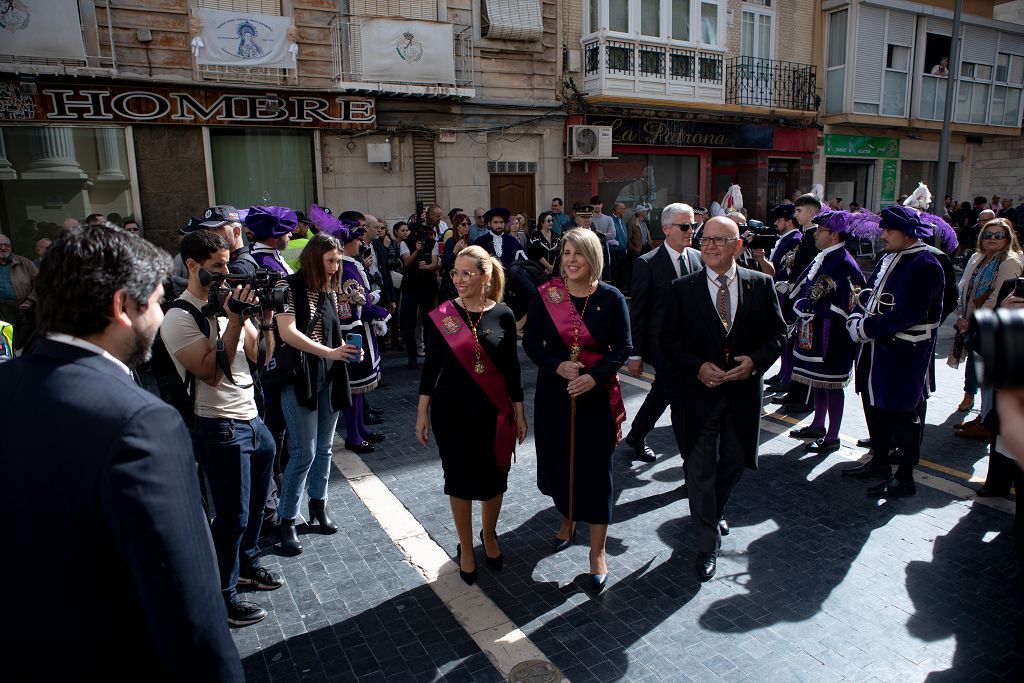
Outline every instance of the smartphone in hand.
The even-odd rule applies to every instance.
[[[357,333],[349,333],[345,335],[345,343],[348,345],[357,347],[362,350],[363,344],[363,340],[362,336]],[[354,362],[358,362],[358,360]]]

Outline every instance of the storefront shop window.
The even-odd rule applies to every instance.
[[[209,129],[215,199],[217,204],[229,204],[240,208],[255,205],[280,205],[304,211],[316,201],[313,144],[313,132],[295,130],[240,129]]]
[[[654,239],[661,239],[660,212],[668,203],[677,202],[696,203],[699,190],[699,157],[678,155],[618,154],[617,160],[600,162],[598,166],[598,193],[604,202],[606,213],[610,211],[616,201],[622,201],[630,212],[635,204],[642,201],[651,205],[653,209],[648,219]]]
[[[0,128],[0,222],[3,232],[12,236],[16,253],[34,258],[35,241],[44,237],[54,237],[68,217],[84,222],[86,216],[98,212],[117,225],[135,214],[126,129],[114,127],[100,128],[44,126],[10,126]]]

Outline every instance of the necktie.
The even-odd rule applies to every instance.
[[[686,263],[686,260],[684,254],[680,253],[678,257],[679,266],[679,270],[680,276],[685,275],[689,273]]]
[[[730,296],[728,286],[729,279],[724,273],[717,278],[719,288],[718,297],[718,312],[724,327],[728,331],[731,325],[731,307]]]

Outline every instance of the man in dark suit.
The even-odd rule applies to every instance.
[[[0,385],[11,399],[0,414],[0,432],[5,435],[0,460],[6,475],[8,502],[15,514],[8,530],[9,622],[15,625],[4,639],[8,670],[17,678],[76,679],[146,677],[157,679],[243,681],[237,650],[229,635],[210,534],[202,508],[190,438],[179,412],[133,383],[129,369],[148,358],[150,346],[162,320],[163,280],[172,268],[169,255],[140,238],[116,228],[89,226],[65,230],[49,250],[38,279],[40,340],[31,354],[0,366]]]
[[[702,269],[699,251],[690,248],[692,232],[696,226],[692,207],[681,203],[667,205],[662,213],[662,228],[666,239],[659,248],[642,255],[635,262],[632,278],[630,308],[630,323],[636,355],[630,357],[627,367],[630,375],[640,377],[645,361],[658,372],[664,367],[664,358],[659,339],[664,318],[662,314],[668,298],[670,283],[677,278]],[[668,400],[664,387],[664,381],[657,374],[650,390],[635,417],[625,441],[634,450],[633,459],[653,463],[656,458],[653,450],[646,443],[646,437],[668,406]]]
[[[660,340],[667,362],[664,370],[677,440],[684,456],[689,503],[697,543],[696,574],[704,582],[715,574],[722,534],[729,532],[723,516],[726,503],[745,466],[756,470],[759,443],[763,375],[781,354],[786,328],[770,276],[737,266],[736,260],[743,248],[737,224],[726,217],[716,217],[705,223],[700,243],[705,269],[672,282]]]

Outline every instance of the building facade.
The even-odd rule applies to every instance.
[[[177,228],[212,204],[282,204],[305,210],[313,201],[337,210],[356,209],[391,220],[410,216],[418,201],[468,209],[499,204],[532,216],[563,190],[565,113],[558,97],[562,59],[557,3],[550,1],[373,0],[124,0],[113,5],[101,0],[58,0],[55,5],[70,28],[57,46],[51,33],[32,34],[38,18],[0,44],[0,226],[15,237],[17,252],[29,253],[35,236],[50,236],[65,218],[101,213],[117,221],[133,216],[141,221],[146,237],[172,248]]]
[[[605,202],[652,203],[654,224],[661,207],[676,200],[706,206],[720,199],[731,183],[740,185],[750,218],[764,218],[771,206],[810,186],[818,140],[816,125],[818,100],[814,54],[815,3],[811,0],[591,0],[576,5],[582,20],[569,42],[581,48],[574,77],[579,89],[581,114],[571,123],[611,127],[611,158],[571,160],[565,192],[580,199],[597,193]]]
[[[827,196],[853,200],[876,211],[915,189],[920,180],[929,184],[940,206],[944,195],[964,199],[1017,185],[1013,172],[1002,173],[1000,166],[1010,159],[1002,150],[1019,149],[1024,81],[1024,26],[994,17],[993,3],[969,0],[964,3],[958,64],[950,63],[952,36],[952,3],[938,0],[934,2],[905,2],[901,0],[826,0],[821,4],[823,40],[819,72],[823,74],[823,155],[815,176],[822,178]],[[933,187],[947,88],[953,78],[954,96],[947,187]],[[998,162],[991,154],[1000,149]]]

